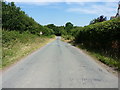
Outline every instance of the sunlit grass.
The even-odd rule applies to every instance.
[[[0,68],[3,68],[12,64],[24,57],[36,50],[41,47],[48,43],[49,41],[53,40],[53,38],[51,39],[50,37],[40,36],[36,36],[31,34],[25,33],[22,35],[14,37],[14,39],[10,38],[12,39],[8,40],[7,37],[11,37],[9,36],[8,35],[11,35],[12,38],[12,36],[11,33],[14,34],[13,32],[4,32],[3,30],[4,34],[7,34],[7,36],[6,36],[3,38],[6,40],[3,40],[4,44],[3,42],[2,54],[3,52],[2,59],[2,64]],[[18,32],[17,35],[19,35]],[[25,36],[26,35],[28,36]]]
[[[98,60],[107,65],[114,68],[115,69],[120,71],[120,61],[117,59],[107,56],[103,55],[102,52],[93,50],[91,49],[87,49],[88,47],[87,48],[81,45],[78,45],[76,46],[88,52],[88,54],[89,54],[94,57]]]

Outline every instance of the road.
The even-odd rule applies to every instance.
[[[82,50],[80,50],[69,44],[61,41],[59,37],[57,37],[57,39],[43,47],[38,50],[25,58],[24,59],[19,61],[19,62],[3,72],[2,75],[2,87],[5,88],[118,88],[118,78],[112,74],[107,71],[107,70],[97,63],[89,56],[82,52]]]

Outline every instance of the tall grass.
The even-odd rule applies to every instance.
[[[54,37],[52,36],[39,36],[31,34],[28,32],[19,33],[18,31],[7,31],[3,30],[2,33],[2,48],[3,46],[2,51],[2,66],[1,68],[9,65],[13,63],[17,60],[21,59],[22,57],[27,55],[33,51],[47,43],[50,38]]]

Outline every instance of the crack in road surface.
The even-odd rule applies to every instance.
[[[118,88],[118,77],[115,76],[110,73],[104,68],[102,67],[97,63],[90,57],[89,57],[84,53],[80,50],[74,47],[67,43],[61,41],[59,37],[56,37],[58,38],[54,41],[50,43],[45,46],[27,57],[23,60],[19,61],[18,63],[7,70],[3,72],[2,77],[2,87],[5,88]]]

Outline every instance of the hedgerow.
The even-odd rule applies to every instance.
[[[107,21],[102,22],[90,25],[82,27],[83,28],[80,28],[75,37],[75,43],[81,44],[82,45],[86,48],[92,51],[99,52],[101,55],[110,57],[111,59],[111,57],[115,59],[115,60],[119,60],[120,58],[120,54],[119,56],[120,50],[120,18],[117,18]]]

